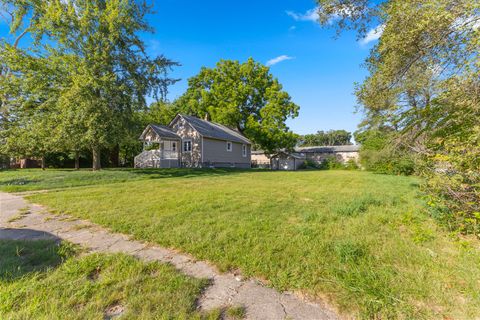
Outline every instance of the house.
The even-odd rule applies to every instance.
[[[270,161],[271,164],[270,167],[273,170],[297,170],[304,166],[306,158],[304,153],[297,153],[295,152],[289,153],[281,151],[271,156]]]
[[[328,158],[336,158],[339,162],[346,163],[350,160],[354,160],[357,164],[359,160],[359,155],[360,145],[341,145],[339,146],[321,146],[303,147],[299,147],[295,148],[296,153],[297,152],[306,154],[306,160],[317,164],[321,163]]]
[[[298,147],[294,149],[294,152],[287,152],[283,150],[269,157],[261,150],[252,151],[252,165],[256,167],[270,168],[274,170],[298,170],[305,161],[311,162],[319,165],[327,159],[330,158],[334,158],[340,162],[346,164],[350,159],[358,163],[360,145],[343,145],[341,146],[324,146],[302,147]]]
[[[149,124],[139,138],[144,144],[143,152],[136,156],[134,162],[136,168],[166,168],[189,167],[195,168],[208,167],[218,167],[251,168],[251,142],[238,131],[217,123],[178,113],[168,126]]]

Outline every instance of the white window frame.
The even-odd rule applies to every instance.
[[[233,143],[231,141],[227,141],[226,144],[226,151],[228,152],[232,152],[233,150]]]
[[[187,140],[183,140],[182,144],[182,148],[183,152],[192,152],[192,148],[193,148],[192,144],[192,140],[190,139],[185,139]],[[190,150],[186,150],[186,144],[188,142],[189,144],[189,148],[187,148],[188,149]]]
[[[176,145],[176,141],[172,141],[171,144],[171,150],[174,152],[178,151],[177,150]]]
[[[247,150],[247,145],[243,144],[242,147],[242,155],[243,157],[247,157],[248,149]]]

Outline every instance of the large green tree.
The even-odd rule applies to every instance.
[[[363,130],[374,130],[385,125],[394,128],[396,133],[388,144],[397,146],[421,156],[423,162],[416,170],[426,176],[426,190],[430,192],[437,211],[443,208],[447,222],[466,231],[480,234],[480,166],[479,162],[480,118],[479,102],[480,98],[480,4],[479,0],[392,0],[376,1],[354,0],[318,0],[320,20],[325,26],[336,26],[340,29],[358,29],[360,38],[375,29],[382,32],[379,42],[374,46],[366,63],[369,73],[367,78],[357,89],[358,102],[367,115],[363,124]]]
[[[297,140],[297,135],[290,131],[286,123],[286,119],[297,117],[299,108],[291,99],[290,95],[284,91],[277,79],[269,72],[269,68],[257,62],[250,58],[244,63],[228,60],[222,60],[218,62],[215,68],[202,68],[199,74],[189,79],[187,92],[175,102],[178,109],[184,112],[203,118],[207,115],[211,120],[235,128],[247,136],[258,147],[269,153],[282,148],[293,148]]]
[[[124,138],[130,131],[135,112],[146,108],[146,96],[160,98],[165,96],[167,86],[174,81],[166,76],[167,70],[176,64],[162,56],[151,58],[146,54],[145,47],[139,33],[152,31],[146,21],[146,15],[151,13],[151,7],[144,2],[125,0],[33,1],[1,0],[12,13],[12,30],[16,32],[16,25],[28,25],[24,32],[31,34],[34,41],[26,51],[2,42],[2,50],[10,55],[9,64],[3,68],[14,71],[9,73],[20,81],[28,77],[41,83],[42,78],[49,77],[48,99],[35,101],[34,105],[47,111],[44,116],[55,121],[59,129],[55,131],[60,136],[51,136],[50,140],[59,141],[59,147],[76,152],[85,147],[93,151],[93,169],[100,169],[100,150],[108,148],[118,148]],[[9,99],[3,99],[2,104],[7,104],[9,112],[4,112],[1,117],[12,118],[12,114],[21,115],[17,110],[26,107],[24,103],[17,98],[21,95],[28,96],[32,93],[28,90],[19,93],[3,94]],[[51,72],[46,74],[38,70],[29,68],[19,62],[21,55],[27,55],[33,60],[47,61]],[[27,118],[15,117],[16,128],[26,128]],[[8,92],[9,88],[5,81],[2,86],[2,92]],[[15,139],[14,130],[9,131],[12,135],[7,134],[7,139]],[[48,101],[48,108],[44,107]]]
[[[352,134],[345,130],[330,130],[328,131],[318,131],[314,134],[308,134],[301,137],[299,145],[302,146],[329,146],[348,145],[352,144],[351,142]]]

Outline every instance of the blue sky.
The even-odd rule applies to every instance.
[[[243,61],[251,57],[260,62],[279,61],[271,66],[271,72],[280,81],[295,103],[301,107],[299,117],[287,122],[293,131],[300,134],[312,133],[318,130],[345,129],[354,132],[361,119],[361,114],[355,114],[355,98],[353,94],[354,82],[361,82],[366,76],[366,70],[361,67],[374,41],[366,43],[357,41],[354,32],[346,32],[336,39],[334,30],[321,28],[314,20],[315,16],[312,10],[315,6],[314,0],[252,0],[236,1],[214,0],[205,1],[181,0],[156,0],[154,8],[156,13],[148,18],[156,33],[144,36],[150,55],[161,54],[182,64],[173,71],[172,76],[183,79],[170,88],[169,100],[173,100],[186,90],[188,78],[197,74],[202,66],[213,67],[219,59],[232,59]],[[5,36],[7,31],[5,23],[0,28],[0,36]]]
[[[346,32],[336,39],[334,30],[321,28],[317,23],[310,20],[315,17],[308,11],[315,7],[314,1],[310,0],[283,1],[263,0],[226,1],[222,0],[198,1],[176,0],[157,0],[155,6],[156,14],[149,19],[157,32],[146,39],[152,53],[163,53],[168,57],[180,62],[182,66],[175,69],[173,75],[183,80],[170,88],[169,98],[174,99],[186,90],[188,78],[198,73],[202,66],[213,67],[219,59],[232,59],[244,61],[250,57],[263,63],[275,58],[284,56],[289,58],[271,66],[271,71],[300,107],[299,117],[288,121],[291,130],[301,134],[312,133],[318,130],[343,129],[354,131],[361,119],[361,114],[354,114],[356,101],[353,95],[354,82],[361,82],[366,76],[366,70],[361,67],[373,42],[368,43],[358,42],[353,32]]]

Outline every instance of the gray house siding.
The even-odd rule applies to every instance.
[[[181,159],[182,167],[193,167],[193,168],[202,166],[202,140],[201,136],[197,131],[193,129],[191,125],[186,122],[182,117],[177,117],[175,121],[171,124],[171,128],[183,139],[180,145]],[[192,140],[192,148],[191,152],[185,152],[183,148],[183,142],[187,140]]]
[[[227,167],[250,168],[251,162],[251,150],[250,145],[236,142],[231,142],[232,146],[232,150],[227,152],[227,141],[214,139],[203,137],[203,162],[204,166]],[[245,157],[243,155],[242,146],[245,145],[247,149],[247,153]]]

